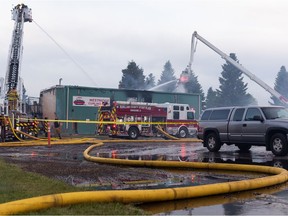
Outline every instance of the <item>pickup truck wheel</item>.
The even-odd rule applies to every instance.
[[[247,152],[245,151],[251,150],[249,149],[253,146],[249,144],[240,144],[236,146],[238,147],[240,151]]]
[[[131,127],[128,132],[129,138],[132,139],[137,139],[139,135],[139,132],[137,128],[135,127]]]
[[[275,133],[271,138],[270,143],[271,149],[273,154],[277,156],[283,156],[287,155],[288,151],[288,144],[287,139],[285,135],[280,133]]]
[[[284,168],[283,162],[279,161],[274,161],[273,163],[273,167]]]
[[[216,133],[213,132],[213,133],[206,134],[208,135],[205,137],[204,144],[210,152],[218,152],[220,150],[221,146],[221,144],[219,138]]]
[[[183,127],[181,127],[177,135],[179,138],[186,138],[188,136],[188,132],[187,128]]]

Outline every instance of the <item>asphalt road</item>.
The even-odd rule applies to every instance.
[[[260,174],[224,172],[211,172],[188,170],[157,169],[116,166],[93,163],[85,160],[82,153],[89,145],[85,144],[79,145],[62,145],[49,147],[45,146],[25,147],[0,147],[0,157],[8,162],[16,164],[25,170],[42,174],[52,178],[55,178],[76,186],[89,187],[93,190],[120,189],[155,188],[172,187],[215,183],[247,179],[256,177]],[[127,143],[124,139],[117,143],[106,144],[98,148],[92,154],[104,157],[112,157],[125,159],[148,160],[163,160],[192,161],[218,163],[253,164],[257,165],[276,166],[288,169],[288,157],[276,157],[270,152],[265,151],[265,147],[253,147],[247,152],[240,152],[237,147],[229,146],[223,146],[219,153],[211,153],[199,143],[177,142],[168,143],[159,141],[154,143],[144,142]],[[156,215],[276,215],[288,215],[288,183],[267,188],[237,193],[206,197],[195,199],[169,202],[145,204],[140,207]]]

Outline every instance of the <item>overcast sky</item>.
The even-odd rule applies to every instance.
[[[1,31],[0,44],[1,48],[0,55],[0,77],[5,77],[7,66],[7,61],[14,23],[11,19],[11,8],[19,3],[23,3],[32,9],[33,22],[24,24],[23,54],[21,76],[24,81],[28,96],[39,97],[40,91],[58,84],[61,77],[64,85],[90,86],[108,88],[117,88],[122,76],[122,69],[126,68],[129,61],[134,60],[144,71],[144,76],[153,73],[158,81],[166,61],[170,60],[176,76],[180,75],[189,62],[191,41],[191,35],[195,31],[214,45],[227,54],[234,52],[242,65],[273,88],[276,76],[282,65],[288,67],[288,31],[287,27],[288,13],[288,0],[282,0],[116,0],[1,0],[0,15],[0,27]],[[215,91],[219,87],[219,77],[222,71],[221,67],[225,62],[221,57],[201,42],[198,43],[192,68],[206,95],[208,89],[211,85]],[[248,83],[248,91],[258,100],[259,104],[266,104],[271,95],[244,75],[244,81]],[[59,45],[56,45],[47,34],[51,36]]]

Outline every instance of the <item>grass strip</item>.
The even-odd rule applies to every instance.
[[[22,170],[18,166],[6,163],[2,160],[0,160],[0,203],[3,203],[16,200],[38,196],[60,193],[81,191],[88,190],[83,188],[74,187],[63,182],[53,179],[34,173],[28,172]],[[31,215],[147,215],[147,213],[137,208],[132,205],[126,205],[119,203],[86,203],[84,204],[74,205],[56,208],[52,208],[45,210],[34,212],[28,213]]]

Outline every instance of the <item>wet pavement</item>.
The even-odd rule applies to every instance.
[[[16,164],[25,170],[42,174],[68,183],[75,186],[87,187],[89,190],[134,189],[147,189],[188,186],[208,184],[254,178],[265,176],[265,174],[241,173],[237,172],[211,171],[207,172],[199,170],[161,169],[118,166],[100,164],[87,161],[84,159],[82,153],[90,145],[86,144],[78,145],[57,145],[50,148],[46,146],[24,147],[0,147],[0,157],[9,162]],[[288,169],[288,156],[282,157],[276,157],[270,152],[265,151],[265,147],[252,147],[250,151],[246,152],[240,152],[236,147],[224,145],[218,153],[211,153],[199,143],[173,142],[169,143],[163,142],[128,143],[122,140],[118,143],[108,143],[92,151],[90,155],[103,157],[140,160],[191,161],[217,163],[253,164],[258,165],[275,166]],[[288,215],[288,183],[267,188],[245,192],[206,197],[194,199],[169,202],[145,204],[140,207],[156,215],[258,215]]]

